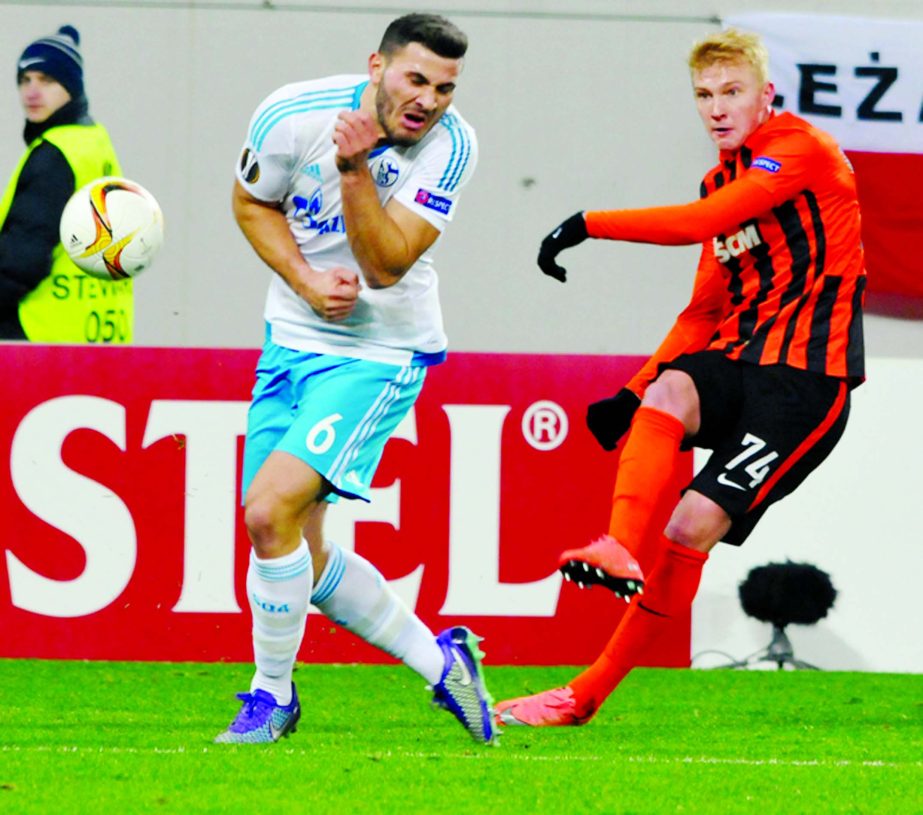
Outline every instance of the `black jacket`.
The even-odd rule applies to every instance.
[[[35,288],[50,272],[53,250],[59,241],[59,221],[64,208],[75,188],[75,177],[66,158],[56,146],[44,141],[31,154],[22,169],[9,210],[0,232],[0,339],[17,340],[26,339],[18,317],[19,301]],[[42,123],[26,122],[24,138],[27,145],[51,127],[70,124],[93,124],[87,113],[87,100],[83,97],[66,104]]]

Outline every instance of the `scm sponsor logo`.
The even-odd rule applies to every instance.
[[[715,256],[721,263],[727,263],[731,258],[735,258],[754,247],[762,244],[762,239],[755,224],[751,224],[722,241],[717,238],[713,239]]]

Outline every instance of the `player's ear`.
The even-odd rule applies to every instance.
[[[773,82],[767,82],[763,90],[764,99],[767,107],[771,107],[776,95],[776,91]]]
[[[376,85],[380,83],[385,65],[385,61],[383,55],[379,52],[374,52],[369,56],[368,63],[368,69],[371,82]]]

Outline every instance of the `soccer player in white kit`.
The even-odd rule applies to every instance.
[[[473,173],[477,158],[475,133],[451,104],[467,45],[466,35],[442,16],[415,13],[393,20],[368,62],[368,75],[345,75],[287,85],[265,99],[253,115],[237,170],[232,204],[237,223],[261,259],[274,270],[265,307],[266,340],[258,366],[248,421],[243,480],[246,526],[253,546],[247,577],[256,670],[238,715],[215,741],[236,743],[273,742],[293,731],[302,711],[291,675],[311,602],[334,621],[409,665],[430,683],[436,704],[452,712],[478,742],[494,741],[492,701],[485,687],[476,636],[460,625],[435,636],[399,599],[371,562],[324,539],[323,520],[328,504],[342,498],[368,500],[370,484],[386,441],[419,395],[427,367],[445,359],[446,343],[430,250],[457,209],[459,194]]]

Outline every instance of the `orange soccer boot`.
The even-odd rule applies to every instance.
[[[555,726],[576,726],[583,725],[591,719],[596,710],[578,712],[572,688],[566,687],[552,689],[528,696],[503,701],[496,705],[496,716],[498,723],[505,725],[538,727]]]
[[[593,585],[600,585],[614,592],[616,596],[624,598],[628,602],[633,595],[643,593],[644,577],[640,565],[624,546],[609,535],[604,535],[583,548],[567,550],[559,556],[559,569],[567,580],[575,582],[580,588]]]

